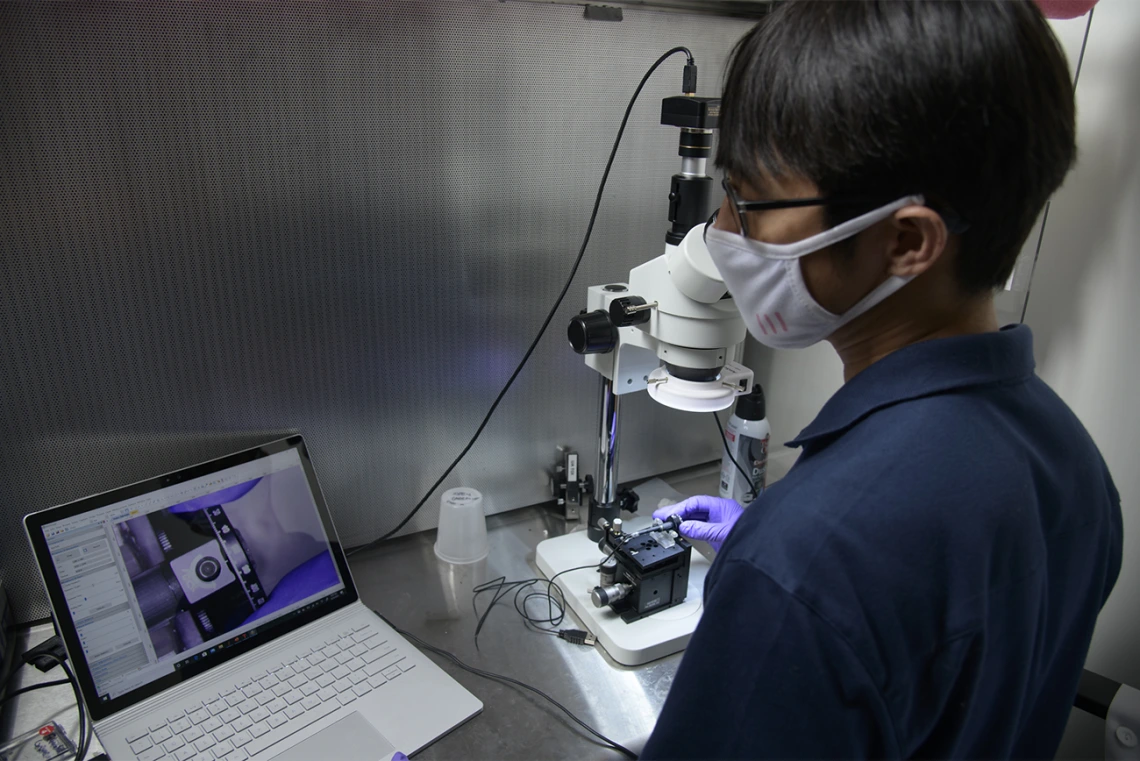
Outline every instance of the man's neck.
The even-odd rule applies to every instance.
[[[883,304],[884,309],[873,310],[845,327],[828,339],[839,355],[844,365],[844,381],[849,381],[860,372],[886,356],[906,346],[924,341],[954,336],[993,332],[999,329],[992,292],[964,300],[945,310],[931,309],[921,310],[890,308],[889,301]]]

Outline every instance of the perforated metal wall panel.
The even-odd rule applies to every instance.
[[[621,23],[586,21],[581,7],[487,2],[361,3],[0,3],[0,447],[0,563],[20,621],[46,615],[47,609],[19,521],[24,514],[295,431],[306,434],[343,540],[358,544],[394,526],[459,451],[524,351],[569,271],[622,110],[639,77],[660,53],[678,43],[692,48],[702,69],[701,94],[717,93],[726,56],[748,21],[627,10]],[[680,90],[680,57],[660,70],[634,111],[584,265],[550,331],[481,440],[447,484],[478,487],[492,512],[544,501],[556,444],[570,444],[593,461],[598,379],[565,344],[565,323],[582,306],[588,284],[624,279],[630,268],[662,251],[669,178],[678,168],[676,129],[658,125],[660,99]],[[713,422],[659,407],[642,394],[626,399],[621,478],[639,477],[717,458]],[[433,528],[439,511],[436,497],[408,529]]]

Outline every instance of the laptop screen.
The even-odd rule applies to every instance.
[[[81,655],[68,646],[91,691],[88,698],[115,710],[209,668],[308,621],[348,595],[355,599],[326,511],[318,508],[319,495],[302,445],[262,449],[234,464],[217,461],[218,469],[201,466],[149,482],[152,488],[53,520],[49,518],[39,527],[54,576],[48,583],[62,598],[65,611],[53,600],[57,614],[66,613]]]

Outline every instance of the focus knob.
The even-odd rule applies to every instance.
[[[651,316],[650,311],[646,306],[646,299],[636,296],[613,299],[610,304],[609,315],[612,322],[619,327],[625,327],[643,324],[649,321]]]
[[[580,354],[607,353],[613,351],[618,341],[618,330],[611,320],[609,314],[604,310],[599,309],[593,312],[582,312],[571,320],[567,330],[568,339],[574,351]]]

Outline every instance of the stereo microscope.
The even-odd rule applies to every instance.
[[[644,389],[660,404],[687,411],[714,412],[730,407],[737,396],[751,392],[753,373],[737,361],[747,330],[702,240],[714,180],[705,172],[720,109],[720,101],[688,93],[663,100],[660,122],[680,128],[681,172],[672,176],[665,253],[631,270],[628,281],[592,286],[587,290],[587,306],[569,325],[568,338],[574,351],[584,355],[586,364],[601,375],[598,438],[599,448],[596,474],[569,485],[566,494],[590,495],[586,530],[547,540],[539,544],[535,557],[540,570],[558,583],[571,607],[613,658],[624,665],[637,665],[683,649],[699,619],[701,590],[708,561],[677,534],[675,525],[649,525],[625,532],[620,511],[636,511],[638,496],[617,486],[620,398]],[[601,569],[566,570],[601,563]],[[562,474],[563,484],[577,475]]]

